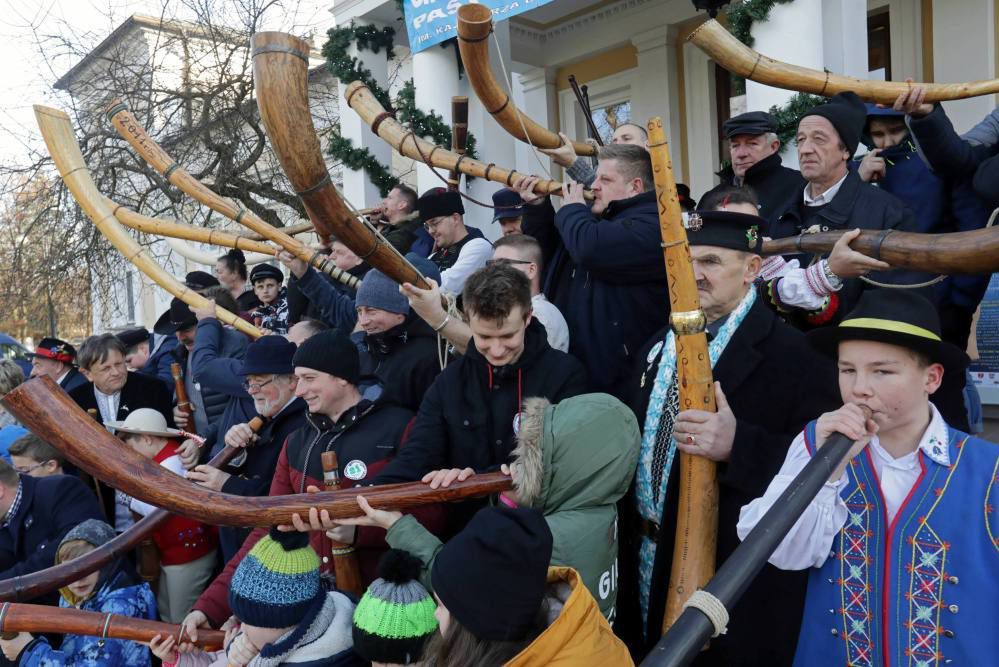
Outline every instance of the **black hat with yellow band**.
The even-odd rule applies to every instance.
[[[934,362],[940,362],[948,373],[961,373],[968,365],[970,360],[965,352],[956,346],[942,340],[939,316],[936,308],[924,297],[911,290],[889,289],[877,289],[863,292],[856,307],[835,327],[826,327],[809,332],[807,336],[813,348],[836,359],[839,343],[848,340],[865,340],[900,346],[925,354]]]

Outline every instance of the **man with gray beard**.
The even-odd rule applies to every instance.
[[[239,374],[245,378],[244,387],[253,400],[257,414],[265,419],[265,426],[256,435],[246,423],[235,424],[225,433],[225,444],[243,450],[221,470],[200,464],[186,474],[189,479],[214,490],[244,496],[267,496],[281,450],[288,435],[304,424],[306,408],[303,400],[295,396],[296,380],[292,363],[297,346],[282,336],[273,335],[260,338],[248,347]],[[226,563],[239,550],[250,531],[249,528],[221,527],[220,532],[220,543]]]

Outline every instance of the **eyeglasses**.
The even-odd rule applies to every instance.
[[[249,393],[255,393],[259,391],[264,387],[275,381],[275,378],[273,376],[271,379],[265,382],[259,383],[249,383],[244,381],[241,386]]]
[[[29,474],[33,471],[47,464],[49,461],[42,461],[44,462],[37,463],[31,466],[14,466],[15,471],[20,474]]]
[[[436,221],[428,221],[423,224],[424,229],[429,232],[433,230],[447,219],[447,217],[436,218]]]
[[[522,264],[526,265],[530,264],[534,264],[534,262],[526,260],[520,260],[509,258],[499,258],[495,259],[491,259],[486,261],[486,265],[490,266],[498,264],[501,265],[511,265]]]

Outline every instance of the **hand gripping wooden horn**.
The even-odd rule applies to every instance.
[[[0,602],[12,601],[19,602],[32,599],[73,582],[103,567],[114,560],[127,554],[163,525],[172,516],[169,512],[160,509],[150,513],[103,545],[74,559],[31,573],[0,581]],[[222,467],[242,450],[226,446],[207,464],[217,468]],[[262,417],[255,417],[248,425],[256,433],[264,424]]]
[[[312,250],[305,244],[266,222],[237,202],[220,196],[196,179],[151,138],[137,121],[123,102],[115,99],[108,108],[107,115],[119,135],[127,141],[139,155],[169,182],[202,204],[272,241],[311,266],[348,286],[357,288],[357,279],[336,267],[331,261],[319,252]]]
[[[165,290],[194,308],[205,308],[209,306],[209,300],[183,285],[154,261],[129,235],[117,221],[111,208],[98,190],[86,166],[68,116],[60,110],[36,105],[33,109],[43,138],[56,166],[66,185],[84,212],[99,230],[128,260]],[[262,332],[237,315],[216,305],[215,310],[217,319],[254,338],[261,336]]]
[[[246,497],[217,492],[194,484],[127,448],[77,406],[50,377],[37,377],[22,383],[2,399],[3,406],[28,429],[63,452],[70,461],[93,476],[133,497],[171,512],[215,525],[246,527],[266,527],[292,524],[292,514],[307,515],[311,507],[328,510],[332,518],[356,517],[362,514],[356,502],[356,495],[363,495],[377,509],[391,510],[466,499],[501,492],[511,487],[510,477],[501,473],[475,475],[464,482],[456,482],[447,488],[433,489],[422,483],[396,484],[313,494],[298,494],[286,496]]]
[[[251,41],[254,79],[258,108],[273,149],[320,235],[333,234],[362,259],[399,283],[411,283],[422,289],[430,289],[420,272],[414,267],[368,223],[359,221],[340,196],[329,175],[310,112],[308,94],[308,73],[309,43],[292,35],[276,32],[263,32],[254,34]]]
[[[493,75],[489,60],[488,39],[493,30],[492,11],[487,5],[467,4],[459,7],[457,14],[457,32],[459,49],[467,78],[479,100],[500,126],[515,138],[541,149],[559,148],[563,142],[559,135],[532,120],[515,106],[508,93],[503,90]],[[597,148],[587,143],[572,141],[577,156],[596,156]]]
[[[479,161],[443,148],[418,137],[399,123],[377,100],[366,85],[359,81],[354,81],[345,88],[345,96],[348,104],[376,134],[401,154],[434,167],[451,171],[458,171],[473,177],[482,178],[510,186],[524,174]],[[561,194],[562,183],[551,180],[540,180],[534,189],[540,195]]]
[[[864,80],[784,63],[765,56],[743,44],[714,19],[708,19],[687,38],[719,65],[730,72],[761,84],[828,97],[841,92],[852,91],[867,101],[889,105],[893,104],[900,94],[918,86],[926,89],[926,102],[954,100],[991,94],[999,92],[999,79],[947,84]],[[459,17],[459,34],[462,25]],[[466,71],[471,72],[466,64]]]
[[[104,639],[119,639],[147,643],[157,636],[178,636],[182,629],[179,625],[113,614],[50,606],[7,602],[0,606],[0,632],[5,634],[21,632],[69,634],[98,637]],[[193,643],[205,650],[216,650],[223,647],[224,633],[216,630],[198,630],[198,641]]]

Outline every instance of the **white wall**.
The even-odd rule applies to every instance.
[[[972,80],[991,79],[996,76],[995,63],[994,0],[952,0],[945,2],[939,0],[933,3],[934,33],[934,81],[939,82],[963,82]],[[964,100],[944,103],[944,107],[958,132],[965,132],[996,107],[996,99],[992,95]]]

